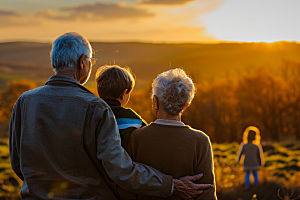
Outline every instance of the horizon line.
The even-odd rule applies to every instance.
[[[89,40],[90,43],[132,43],[151,44],[168,44],[172,45],[177,44],[242,44],[261,43],[269,44],[278,43],[295,43],[299,44],[300,42],[300,41],[294,41],[296,40],[291,41],[287,40],[281,40],[269,42],[265,41],[219,41],[211,42],[213,41],[207,42],[197,42],[193,41],[187,42],[189,41],[175,42],[155,41],[148,41],[130,40],[110,41],[109,40],[105,41]],[[35,40],[25,40],[21,39],[19,40],[14,40],[0,41],[0,44],[11,43],[38,43],[50,44],[54,43],[49,41]]]

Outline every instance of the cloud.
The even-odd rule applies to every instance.
[[[197,41],[201,42],[214,40],[207,31],[205,22],[202,21],[203,15],[214,10],[227,0],[200,0],[188,1],[170,0],[170,2],[185,3],[178,6],[171,5],[167,6],[155,6],[148,4],[141,4],[142,1],[154,1],[152,0],[128,0],[121,2],[100,2],[77,4],[72,4],[69,6],[62,6],[57,9],[49,6],[44,9],[36,11],[36,16],[25,12],[19,17],[0,17],[0,35],[2,40],[12,40],[12,38],[17,38],[35,40],[51,40],[58,35],[69,30],[80,32],[88,38],[97,41],[138,41],[161,42],[190,42]],[[9,12],[5,15],[18,16],[19,13]],[[159,0],[163,3],[167,0]]]
[[[9,17],[20,17],[20,15],[13,11],[1,9],[0,7],[0,18],[6,17],[4,18]]]
[[[72,18],[70,16],[60,15],[54,12],[53,10],[49,9],[43,9],[39,11],[35,16],[35,17],[39,19],[40,18],[45,18],[57,20],[67,20]]]
[[[0,7],[0,27],[10,27],[19,26],[17,27],[31,25],[36,24],[31,20],[27,20],[29,19],[25,18],[16,12],[9,10],[1,9]]]
[[[157,5],[172,6],[184,5],[194,1],[196,0],[145,0],[140,3],[140,4],[144,4]]]
[[[77,6],[66,8],[62,8],[59,13],[54,12],[53,10],[47,9],[39,11],[36,15],[37,18],[46,18],[56,20],[86,20],[93,21],[108,20],[129,19],[148,18],[156,15],[146,10],[127,6],[121,3],[106,3],[98,2],[93,4],[85,4]]]

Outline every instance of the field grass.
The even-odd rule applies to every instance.
[[[0,199],[19,199],[19,192],[21,187],[22,181],[16,176],[11,168],[9,156],[8,140],[0,140]]]
[[[296,198],[300,193],[300,142],[286,142],[284,143],[262,144],[264,152],[265,166],[259,170],[259,174],[260,184],[256,186],[253,185],[249,190],[244,190],[244,174],[242,164],[235,164],[237,153],[240,145],[236,143],[218,144],[213,144],[214,160],[217,191],[219,200],[241,200],[252,199],[253,195],[259,200],[269,200],[280,199],[277,193],[280,188],[279,196],[284,197],[284,193],[293,194],[289,199]],[[10,166],[8,144],[8,140],[0,140],[0,198],[13,199],[18,199],[21,182],[15,175]]]

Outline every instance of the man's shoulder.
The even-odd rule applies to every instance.
[[[40,86],[42,87],[38,87],[24,92],[21,96],[24,96],[32,94],[37,93],[42,90],[43,90],[45,86]]]
[[[29,99],[33,98],[38,101],[39,98],[48,99],[48,100],[55,101],[55,99],[70,99],[73,101],[79,101],[84,102],[88,104],[102,105],[105,107],[110,107],[103,100],[92,93],[88,91],[81,88],[71,87],[67,89],[59,91],[50,88],[46,85],[47,86],[43,86],[24,92],[19,98],[19,100],[25,99]]]
[[[147,125],[147,122],[139,115],[133,110],[129,108],[127,108],[120,106],[110,106],[115,116],[119,129],[125,129],[129,127],[132,127],[139,128]]]
[[[18,99],[19,100],[21,100],[29,97],[33,95],[39,94],[42,89],[43,91],[44,87],[45,86],[42,86],[40,87],[26,91],[21,94]]]

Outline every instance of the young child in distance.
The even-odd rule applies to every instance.
[[[252,172],[254,179],[254,183],[257,184],[258,182],[258,172],[259,166],[263,166],[263,160],[262,149],[260,144],[260,140],[259,131],[256,127],[249,127],[245,130],[244,135],[244,141],[241,143],[237,161],[238,164],[240,160],[242,155],[244,155],[244,162],[243,162],[245,173],[245,185],[246,189],[249,189],[250,185],[250,172]]]
[[[101,98],[110,106],[115,116],[121,137],[121,143],[123,148],[127,149],[128,142],[132,131],[136,129],[147,125],[147,122],[140,117],[136,112],[129,108],[125,108],[130,98],[130,95],[135,85],[135,81],[131,72],[130,68],[123,68],[117,65],[104,65],[97,70],[96,75],[97,88],[100,99]]]

